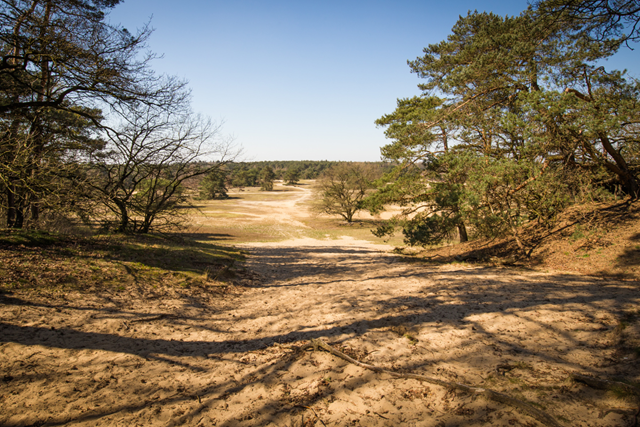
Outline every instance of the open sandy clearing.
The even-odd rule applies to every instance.
[[[319,337],[360,360],[392,370],[427,374],[433,377],[491,388],[532,403],[568,426],[623,426],[632,424],[637,403],[567,380],[571,371],[640,382],[636,348],[640,345],[639,283],[610,281],[575,275],[461,265],[431,265],[413,262],[389,252],[387,247],[353,239],[320,240],[308,239],[245,245],[250,254],[246,267],[255,274],[224,298],[204,300],[176,292],[160,298],[134,299],[121,295],[71,295],[54,301],[17,295],[0,299],[0,425],[166,426],[170,425],[229,426],[352,425],[377,426],[540,425],[537,421],[508,406],[411,380],[400,380],[359,368],[323,352],[296,352],[294,348]]]

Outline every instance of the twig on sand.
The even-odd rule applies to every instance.
[[[317,414],[313,408],[309,406],[299,405],[295,405],[295,407],[309,409],[313,412],[315,416],[322,424],[322,425],[326,427],[326,425],[323,421]]]
[[[144,317],[136,319],[129,320],[130,323],[151,321],[160,320],[166,318],[172,318],[177,317],[177,316],[170,314],[160,314],[160,315],[149,317]]]
[[[388,420],[389,418],[386,417],[382,415],[377,412],[372,412],[375,414],[384,419]]]
[[[311,349],[315,351],[322,349],[348,362],[369,370],[380,373],[384,373],[397,378],[413,379],[449,388],[458,389],[470,393],[478,395],[482,395],[487,398],[517,408],[547,426],[558,427],[562,426],[553,417],[525,402],[504,394],[489,389],[476,387],[454,382],[445,381],[423,375],[398,373],[358,361],[318,339],[312,339],[310,343],[299,348],[299,351],[307,350]]]

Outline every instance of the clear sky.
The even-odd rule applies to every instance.
[[[380,147],[387,143],[382,129],[375,126],[374,120],[395,109],[396,99],[418,95],[420,78],[410,72],[406,62],[420,56],[425,46],[445,39],[458,18],[469,10],[489,11],[502,15],[517,15],[528,6],[526,0],[435,1],[389,0],[126,0],[111,12],[110,22],[121,24],[132,32],[150,20],[155,30],[150,40],[151,50],[164,56],[152,65],[157,72],[175,75],[189,81],[193,96],[193,110],[224,123],[223,132],[233,136],[244,149],[244,160],[330,160],[375,161],[380,159]],[[638,78],[638,50],[624,52],[607,65],[614,68],[627,68]]]

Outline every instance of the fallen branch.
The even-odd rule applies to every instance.
[[[312,339],[311,343],[299,348],[300,351],[311,349],[315,351],[322,349],[348,362],[369,370],[390,375],[396,378],[413,379],[449,388],[458,389],[470,393],[483,396],[489,399],[517,408],[547,426],[558,427],[562,426],[553,417],[525,402],[514,398],[505,394],[488,389],[471,386],[459,383],[444,381],[439,379],[417,374],[404,374],[391,371],[355,360],[344,353],[334,348],[325,342],[318,339]]]
[[[129,320],[130,323],[142,322],[160,320],[166,318],[173,318],[178,317],[172,314],[163,314],[159,315],[150,317],[144,317],[136,319]]]
[[[640,389],[632,385],[625,383],[617,381],[605,380],[596,378],[589,376],[573,373],[572,372],[571,378],[576,381],[581,382],[593,388],[604,390],[610,390],[615,388],[619,388],[630,394],[633,394],[640,397]]]

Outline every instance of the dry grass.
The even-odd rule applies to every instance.
[[[529,260],[520,253],[513,239],[478,240],[462,244],[454,244],[422,251],[418,257],[440,262],[462,262],[519,265],[542,270],[574,272],[589,275],[606,276],[630,280],[640,280],[640,203],[615,203],[606,204],[601,203],[584,206],[577,206],[564,213],[553,230],[543,230],[532,227],[523,231],[523,237],[537,244]]]
[[[402,236],[396,236],[387,241],[374,236],[370,231],[378,226],[379,220],[370,216],[365,212],[360,212],[353,223],[347,223],[339,217],[331,217],[314,213],[312,207],[315,195],[313,181],[307,180],[296,186],[285,186],[277,183],[273,191],[267,192],[254,187],[231,191],[229,200],[196,201],[190,211],[190,231],[210,235],[227,244],[255,242],[276,242],[292,239],[311,238],[319,240],[335,240],[345,236],[374,243],[384,243],[392,245],[402,245]]]
[[[0,292],[26,291],[54,297],[73,292],[118,294],[123,292],[145,294],[149,292],[163,292],[171,288],[190,289],[220,286],[225,277],[219,276],[217,281],[210,280],[216,273],[244,258],[240,251],[229,247],[195,241],[177,236],[170,237],[152,236],[127,236],[121,235],[82,237],[24,231],[5,231],[0,232]]]

